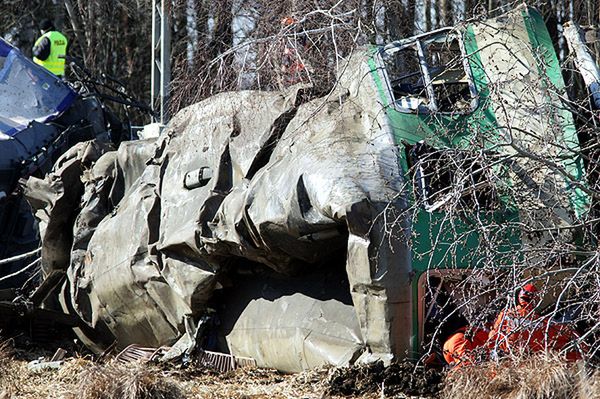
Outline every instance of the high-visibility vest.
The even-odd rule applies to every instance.
[[[34,58],[35,63],[44,67],[56,75],[61,76],[65,74],[65,58],[59,58],[60,56],[65,57],[68,42],[65,36],[61,33],[57,31],[49,31],[42,35],[35,43],[36,47],[46,36],[50,41],[51,44],[50,49],[50,54],[46,60],[41,60],[35,57]]]
[[[543,342],[545,327],[545,322],[535,312],[532,306],[525,306],[517,305],[517,307],[500,312],[489,334],[489,341],[490,345],[497,345],[502,351],[509,352],[516,350],[520,350],[539,351],[543,346]]]

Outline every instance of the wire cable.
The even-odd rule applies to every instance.
[[[41,251],[41,247],[27,253],[22,254],[18,255],[8,258],[0,260],[0,265],[2,265],[10,263],[36,255],[40,253]]]

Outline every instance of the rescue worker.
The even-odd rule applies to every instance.
[[[579,339],[579,335],[570,326],[562,324],[555,324],[551,323],[547,330],[548,344],[548,348],[555,351],[563,351]],[[564,354],[567,361],[576,361],[583,358],[583,352],[586,352],[588,348],[583,342],[578,345],[573,345]]]
[[[488,332],[484,330],[476,328],[472,328],[469,332],[469,326],[465,325],[455,330],[455,332],[449,336],[444,343],[443,348],[443,356],[448,365],[454,369],[467,365],[472,365],[474,361],[473,352],[476,348],[484,346],[486,344],[488,337]],[[467,334],[472,336],[472,338],[468,338]]]
[[[33,59],[35,63],[44,67],[54,74],[60,77],[64,77],[65,73],[65,61],[64,56],[66,55],[68,43],[67,38],[61,32],[56,31],[51,21],[45,18],[40,24],[41,35],[35,43],[32,51],[33,55]]]
[[[535,351],[543,349],[543,324],[535,310],[538,299],[538,290],[533,284],[528,283],[520,289],[517,299],[517,307],[510,309],[501,311],[496,320],[489,334],[489,343],[495,349],[505,352],[512,352],[516,350]]]
[[[507,353],[516,351],[529,352],[535,352],[548,350],[557,351],[562,351],[579,338],[576,332],[567,325],[555,323],[548,317],[542,319],[535,311],[535,307],[539,299],[537,288],[532,284],[527,284],[521,288],[518,297],[518,303],[516,308],[501,312],[489,334],[489,343],[491,347]],[[582,354],[580,348],[574,347],[565,353],[566,359],[572,361],[582,359]]]

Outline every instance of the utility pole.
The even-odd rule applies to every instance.
[[[170,55],[171,51],[170,41],[171,37],[170,32],[169,16],[170,0],[152,0],[153,5],[152,12],[152,59],[151,82],[151,101],[152,109],[158,113],[158,117],[154,117],[152,122],[157,122],[163,127],[169,120],[168,112],[169,88],[171,77]]]

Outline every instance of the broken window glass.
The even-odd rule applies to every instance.
[[[407,146],[407,160],[409,168],[412,172],[416,198],[418,202],[430,207],[437,202],[442,199],[444,195],[450,192],[452,184],[452,175],[449,169],[443,166],[445,162],[441,158],[442,152],[436,150],[423,142],[419,142],[413,146]]]
[[[451,112],[465,113],[471,111],[471,93],[467,76],[459,43],[456,37],[437,37],[423,44],[423,49],[432,84],[437,110],[443,112]]]
[[[403,109],[416,110],[423,106],[427,107],[429,101],[425,85],[425,81],[421,71],[416,46],[408,46],[397,51],[394,56],[386,59],[386,67],[390,80],[394,98],[396,105]]]
[[[453,34],[443,33],[438,34],[395,46],[387,46],[383,56],[395,107],[403,112],[412,112],[416,111],[431,112],[457,113],[462,114],[470,112],[476,107],[476,92],[464,56],[459,37]]]
[[[450,205],[462,207],[469,209],[479,209],[492,210],[497,208],[499,203],[494,187],[478,159],[476,154],[471,154],[467,151],[452,149],[438,150],[422,141],[414,145],[405,145],[409,171],[412,175],[416,201],[428,211],[432,212]]]
[[[75,101],[76,95],[67,85],[54,75],[36,65],[19,51],[0,39],[0,139],[5,139],[4,135],[13,137],[28,126],[31,121],[46,122],[55,118],[69,107]]]

